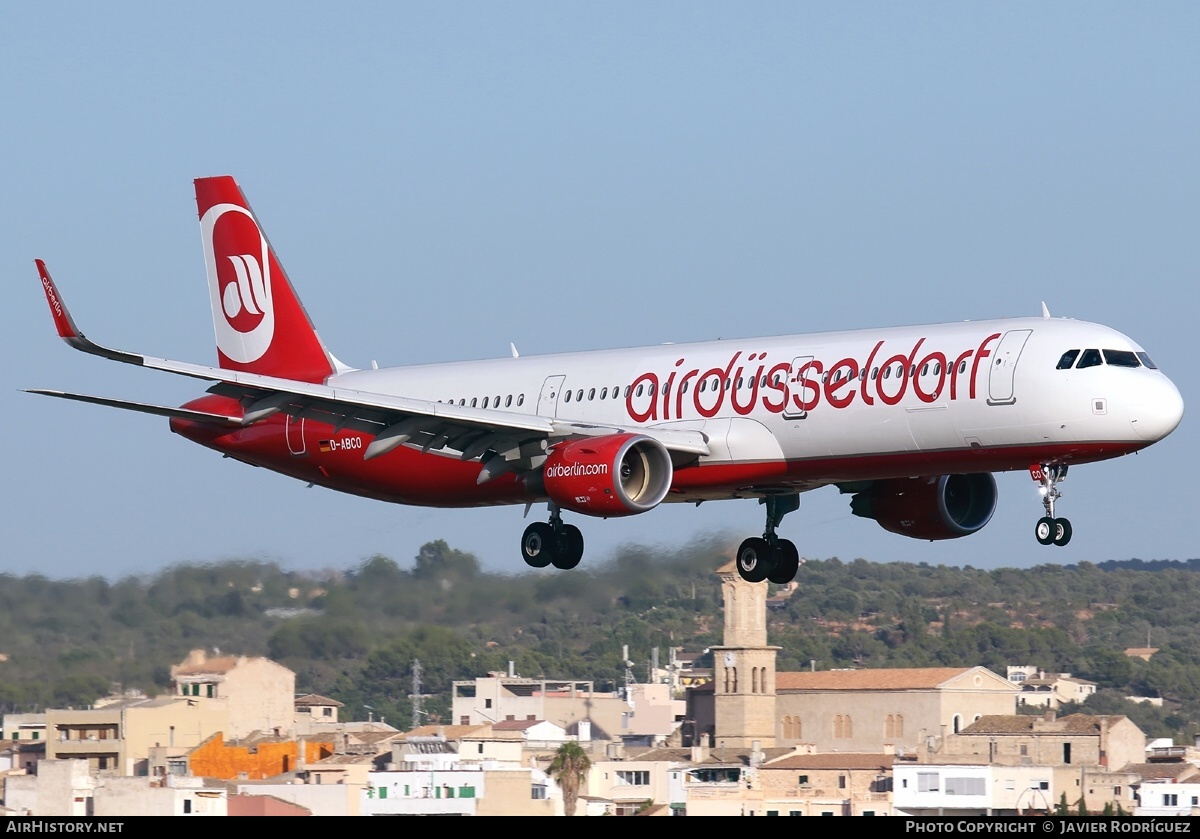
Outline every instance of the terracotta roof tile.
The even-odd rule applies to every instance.
[[[895,755],[867,753],[824,753],[809,755],[790,755],[765,764],[760,768],[764,770],[783,770],[854,769],[890,771],[895,760]]]
[[[978,668],[878,668],[880,669],[783,672],[776,673],[776,690],[908,690],[937,688],[946,682]]]

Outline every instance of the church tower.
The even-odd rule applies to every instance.
[[[739,576],[733,561],[717,570],[721,578],[724,604],[724,626],[723,645],[711,648],[714,656],[715,745],[719,747],[750,748],[756,740],[763,749],[776,745],[775,698],[776,653],[779,648],[767,645],[766,612],[767,583],[748,583]]]

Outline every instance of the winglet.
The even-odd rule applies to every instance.
[[[70,343],[83,337],[74,322],[53,281],[43,260],[35,259],[43,288],[59,336]]]
[[[81,351],[118,361],[140,365],[145,362],[142,356],[97,345],[85,337],[77,327],[53,281],[43,260],[35,259],[44,292],[59,336],[70,346]]]

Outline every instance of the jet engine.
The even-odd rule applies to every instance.
[[[851,499],[851,510],[855,515],[876,520],[885,530],[912,538],[936,540],[956,538],[974,533],[987,524],[995,511],[998,494],[995,479],[989,472],[938,476],[925,478],[892,479],[873,482],[870,487],[854,494]]]
[[[657,506],[667,494],[673,478],[673,467],[670,455],[661,443],[645,435],[626,433],[576,440],[555,446],[549,454],[540,476],[546,495],[562,508],[597,517],[616,517],[643,513]]]

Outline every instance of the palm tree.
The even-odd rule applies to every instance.
[[[587,754],[576,741],[568,741],[559,747],[548,769],[548,773],[553,777],[563,791],[564,815],[571,816],[575,813],[580,786],[591,767],[591,762]]]

